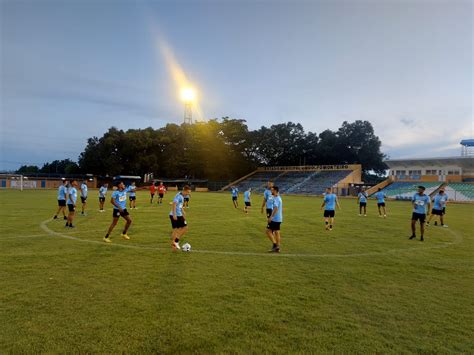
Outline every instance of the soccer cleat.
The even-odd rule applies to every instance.
[[[65,216],[64,215],[63,220],[67,220],[67,217]]]
[[[334,229],[331,227],[329,227],[329,231],[332,231]]]
[[[112,241],[111,242],[110,238],[105,238],[104,236],[103,241],[107,243],[111,243]]]
[[[359,217],[363,215],[359,214]]]
[[[57,219],[57,215],[56,214],[53,218],[53,219]]]
[[[443,224],[442,227],[444,228],[448,228],[448,225]]]
[[[421,235],[420,241],[424,241],[424,237],[422,236]]]
[[[130,238],[127,234],[123,234],[122,232],[121,237],[126,240],[130,240]]]
[[[437,221],[435,221],[434,224],[436,227],[438,225]]]
[[[172,246],[173,250],[180,250],[181,248],[179,244],[179,242],[172,242]]]
[[[387,216],[385,213],[383,217],[386,218]]]
[[[410,240],[414,239],[417,237],[415,235],[411,235],[413,236],[409,237]]]
[[[366,213],[365,215],[364,213],[364,217],[367,217]]]

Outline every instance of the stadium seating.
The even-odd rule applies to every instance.
[[[445,191],[449,198],[449,200],[460,201],[474,201],[474,184],[470,183],[450,183],[445,187]]]
[[[404,200],[410,200],[417,191],[417,187],[421,184],[426,187],[425,193],[429,195],[437,189],[442,183],[440,182],[416,182],[418,183],[410,182],[394,182],[381,190],[386,194],[387,197],[392,198]],[[373,196],[374,194],[370,195]]]
[[[324,192],[327,187],[332,187],[352,172],[351,170],[341,170],[337,171],[322,171],[314,172],[306,179],[302,182],[296,185],[291,189],[289,189],[288,193],[299,194],[319,195]]]
[[[250,187],[255,192],[263,192],[268,181],[274,181],[280,175],[285,173],[282,171],[261,171],[252,175],[248,178],[240,182],[236,185],[240,191],[245,191]]]
[[[341,170],[339,171],[272,171],[258,172],[237,184],[240,191],[244,191],[250,187],[255,192],[263,192],[266,184],[271,179],[280,189],[281,194],[282,193],[317,195],[322,194],[327,187],[332,187],[353,171],[349,170]]]

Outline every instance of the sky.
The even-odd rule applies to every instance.
[[[198,101],[194,108],[194,118],[203,120],[227,116],[246,120],[250,129],[289,121],[301,123],[307,131],[319,133],[326,129],[337,130],[344,121],[369,120],[382,142],[382,151],[391,158],[446,156],[460,155],[460,139],[474,138],[473,103],[474,99],[473,46],[473,3],[469,0],[315,0],[311,1],[189,0],[164,1],[80,0],[0,0],[0,170],[14,170],[24,164],[41,166],[47,161],[68,158],[76,161],[91,136],[102,136],[111,125],[121,129],[158,127],[183,121],[183,104],[179,98],[179,88],[185,81],[197,90]]]

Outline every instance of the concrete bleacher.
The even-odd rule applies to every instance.
[[[382,189],[382,190],[388,198],[393,198],[403,200],[410,200],[417,191],[420,184],[426,187],[425,194],[429,195],[435,191],[441,186],[442,182],[395,182]]]
[[[353,171],[349,170],[341,170],[337,171],[321,171],[312,173],[305,181],[296,185],[287,192],[295,194],[300,194],[319,195],[323,193],[327,187],[332,187],[340,181],[349,175]]]
[[[470,183],[449,183],[444,189],[450,200],[457,201],[474,201],[474,184]]]
[[[275,181],[277,177],[283,173],[282,171],[260,171],[262,172],[257,172],[246,179],[241,181],[236,185],[239,191],[244,191],[251,187],[254,192],[263,192],[268,181]]]
[[[242,192],[250,187],[255,192],[263,192],[268,181],[271,181],[279,187],[281,193],[319,195],[323,193],[327,187],[332,187],[351,173],[351,170],[340,170],[336,171],[270,171],[258,172],[241,181],[236,185]]]

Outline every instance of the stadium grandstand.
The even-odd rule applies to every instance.
[[[240,191],[246,190],[251,187],[254,192],[263,192],[268,181],[272,181],[276,185],[278,185],[281,193],[292,194],[315,195],[321,195],[327,187],[334,187],[339,195],[349,195],[350,186],[357,184],[361,184],[361,165],[357,164],[352,165],[331,165],[309,166],[292,166],[270,167],[262,167],[224,187],[222,191],[229,189],[230,186],[237,186]]]
[[[387,197],[401,200],[410,199],[417,190],[417,186],[422,185],[426,187],[426,193],[432,196],[439,191],[442,187],[448,195],[451,201],[468,202],[474,202],[474,156],[466,153],[468,149],[465,145],[470,145],[474,146],[474,140],[463,140],[461,143],[463,151],[463,155],[456,157],[430,158],[396,159],[385,161],[389,168],[388,179],[368,190],[368,194],[373,194],[381,187],[387,196]]]

